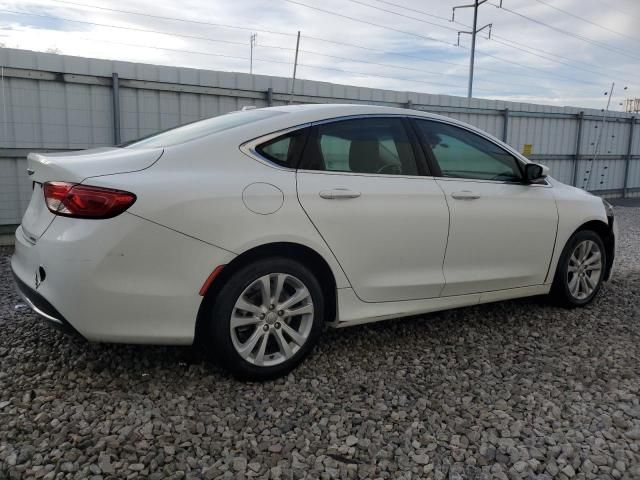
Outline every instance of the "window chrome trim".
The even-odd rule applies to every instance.
[[[544,178],[544,183],[532,183],[516,182],[499,180],[479,179],[466,178],[450,177],[439,176],[434,178],[439,181],[457,181],[477,183],[481,183],[502,184],[518,186],[535,187],[542,187],[549,188],[553,186]]]
[[[353,176],[360,176],[380,178],[409,179],[426,179],[435,180],[438,178],[430,175],[424,175],[384,174],[375,173],[353,172],[330,170],[320,170],[298,169],[297,171],[301,173],[310,174],[330,175]]]
[[[363,118],[402,118],[436,122],[463,129],[479,136],[511,154],[521,164],[534,163],[528,159],[504,142],[496,143],[496,139],[485,132],[475,127],[471,128],[452,119],[444,118],[437,118],[427,115],[392,113],[385,114],[377,113],[357,114],[335,117],[309,122],[279,130],[244,142],[239,147],[240,151],[251,158],[265,165],[279,170],[293,172],[298,171],[306,173],[325,173],[400,178],[425,178],[440,179],[448,181],[464,181],[488,183],[548,187],[553,187],[545,178],[544,184],[531,184],[498,180],[487,180],[424,175],[393,175],[370,173],[327,171],[300,169],[282,166],[263,156],[256,150],[257,146],[278,137],[301,129],[323,124]]]
[[[295,131],[310,127],[313,123],[306,123],[304,124],[298,125],[279,130],[250,140],[243,143],[239,146],[241,152],[253,159],[272,168],[284,171],[294,172],[298,169],[280,165],[261,154],[257,151],[257,147],[262,144],[281,136]]]

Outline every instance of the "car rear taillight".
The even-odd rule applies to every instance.
[[[107,188],[62,182],[46,182],[43,189],[47,207],[54,214],[70,217],[92,219],[105,219],[115,217],[130,207],[135,202],[136,197],[133,193]]]

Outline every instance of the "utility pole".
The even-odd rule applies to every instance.
[[[588,188],[592,170],[593,170],[594,166],[599,154],[600,145],[606,124],[606,120],[608,115],[612,97],[614,92],[615,82],[612,83],[609,93],[605,92],[604,95],[608,96],[606,107],[603,111],[602,119],[601,120],[600,129],[596,138],[594,153],[589,166],[589,169],[586,175],[582,188],[586,190]]]
[[[289,101],[288,103],[291,104],[293,99],[294,89],[295,84],[297,67],[298,59],[299,48],[300,38],[300,31],[298,31],[297,36],[296,48],[295,53],[294,65],[292,81],[291,90],[290,94]]]
[[[485,25],[479,29],[477,28],[478,10],[479,6],[485,3],[488,0],[474,0],[474,4],[462,5],[453,7],[452,12],[452,22],[455,22],[455,10],[461,8],[474,8],[472,31],[458,31],[458,40],[457,45],[460,46],[460,34],[470,34],[472,39],[471,48],[468,85],[468,93],[467,97],[471,99],[473,92],[473,86],[474,66],[475,56],[476,34],[488,27],[489,31],[489,35],[488,38],[490,38],[492,25],[491,23]]]
[[[253,72],[253,54],[254,48],[256,43],[257,35],[256,33],[252,33],[250,36],[250,72],[248,73],[252,74]]]

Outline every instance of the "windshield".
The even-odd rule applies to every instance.
[[[257,110],[252,110],[233,112],[201,120],[177,127],[176,127],[119,145],[125,148],[161,148],[182,143],[205,136],[242,125],[254,122],[285,113],[271,110]]]

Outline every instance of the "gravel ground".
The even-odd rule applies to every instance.
[[[238,383],[189,348],[96,345],[61,335],[17,304],[5,258],[0,258],[0,478],[194,478],[288,478],[582,479],[640,479],[640,208],[616,208],[622,234],[616,274],[590,307],[569,311],[549,306],[538,298],[474,307],[417,318],[328,332],[312,357],[286,379],[262,384]],[[12,250],[3,247],[0,254],[6,258]]]

